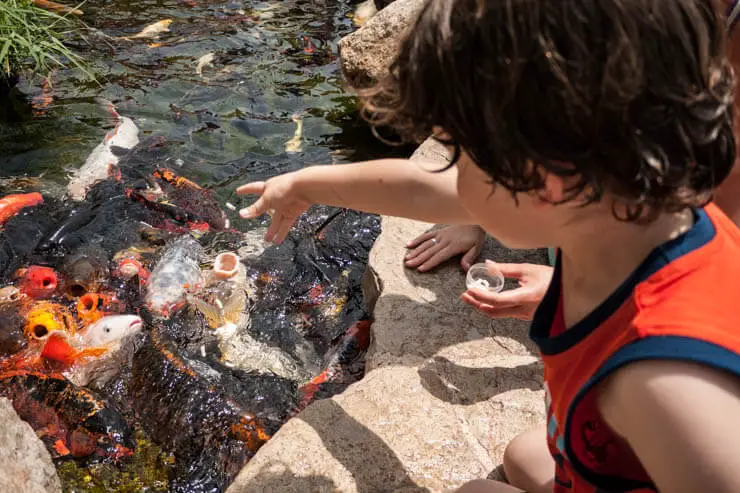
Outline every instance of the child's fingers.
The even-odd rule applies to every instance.
[[[519,305],[511,307],[494,307],[487,305],[483,305],[479,310],[491,318],[514,318],[526,320],[530,318],[529,314],[526,307]]]
[[[466,294],[479,303],[485,304],[498,307],[513,306],[519,305],[528,302],[531,296],[527,289],[520,288],[499,292],[491,292],[475,288],[467,290]]]
[[[436,231],[430,231],[419,236],[412,240],[407,243],[407,248],[413,248],[432,238],[436,235]]]
[[[245,184],[241,186],[236,189],[236,193],[240,195],[257,194],[262,195],[264,192],[266,184],[264,181],[258,181]]]
[[[267,212],[269,209],[267,202],[264,198],[262,195],[254,204],[240,210],[240,215],[242,218],[249,219],[255,218]]]
[[[491,260],[486,260],[485,262],[487,266],[493,267],[499,270],[505,277],[510,278],[519,279],[529,272],[528,265],[530,264],[502,263],[498,263]]]
[[[287,218],[279,213],[279,222],[276,235],[275,236],[274,243],[279,244],[283,242],[288,235],[294,223],[294,219]]]
[[[270,223],[263,239],[267,242],[272,242],[277,234],[280,226],[280,214],[274,214],[271,218]]]
[[[507,303],[493,304],[474,297],[469,294],[469,292],[466,292],[461,295],[461,299],[465,302],[473,306],[478,309],[483,309],[481,308],[485,306],[499,308],[505,308],[517,306],[520,304],[516,303]]]
[[[406,253],[405,257],[406,261],[411,260],[417,257],[422,253],[433,246],[435,244],[429,241],[425,241],[411,250]]]
[[[436,253],[430,258],[417,268],[421,272],[425,272],[439,265],[454,255],[449,251],[449,247],[445,247]]]
[[[429,244],[415,256],[411,259],[407,259],[406,265],[410,267],[415,267],[427,261],[438,252],[443,249],[446,245],[435,243],[428,242],[424,245]],[[420,246],[417,250],[421,249]]]
[[[477,247],[473,247],[465,253],[461,260],[461,264],[462,268],[466,271],[471,267],[477,258],[480,253],[481,248]]]

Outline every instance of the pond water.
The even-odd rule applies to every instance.
[[[65,183],[68,170],[79,167],[107,130],[110,116],[93,97],[102,97],[114,103],[119,113],[132,118],[144,135],[158,131],[180,145],[174,157],[184,173],[205,186],[213,187],[222,198],[229,197],[235,185],[252,178],[249,168],[224,165],[247,156],[277,155],[291,149],[302,151],[291,155],[292,168],[311,163],[339,163],[408,152],[408,149],[392,149],[376,141],[357,116],[355,99],[343,91],[337,56],[337,41],[354,29],[351,17],[355,6],[340,0],[258,2],[197,0],[88,0],[83,7],[90,30],[84,33],[85,40],[73,44],[89,62],[101,85],[88,81],[79,71],[55,71],[50,88],[43,88],[39,81],[22,82],[18,88],[37,105],[11,122],[0,123],[0,170],[4,175],[44,173],[45,178]],[[154,38],[125,40],[150,24],[171,19],[169,30]],[[210,54],[211,62],[198,66],[198,61]]]
[[[71,172],[77,169],[115,123],[102,100],[112,102],[119,114],[131,118],[140,130],[140,140],[161,135],[167,146],[138,150],[132,162],[169,167],[211,191],[220,204],[231,203],[237,210],[249,201],[233,194],[237,185],[314,164],[337,164],[387,156],[408,156],[410,148],[389,148],[376,140],[357,114],[355,98],[343,90],[337,57],[337,41],[355,29],[351,18],[356,5],[338,0],[257,2],[196,0],[88,0],[82,7],[89,30],[71,44],[89,63],[99,82],[91,82],[75,70],[56,70],[48,82],[22,79],[0,115],[0,193],[33,188],[62,198]],[[230,398],[259,417],[260,409],[276,424],[296,411],[295,405],[308,397],[293,392],[319,373],[341,343],[355,352],[357,340],[340,339],[345,330],[368,313],[360,288],[369,250],[379,231],[378,217],[328,208],[315,208],[283,245],[254,248],[267,219],[241,220],[234,209],[224,209],[234,229],[255,234],[208,237],[205,246],[213,254],[225,249],[251,253],[246,272],[258,290],[251,309],[251,323],[247,337],[264,354],[278,352],[268,364],[281,369],[274,377],[255,375],[255,362],[244,374],[206,354],[203,331],[193,329],[193,319],[177,319],[158,326],[120,375],[99,392],[131,423],[137,447],[133,459],[122,467],[106,463],[56,462],[66,491],[168,491],[223,491],[234,473],[212,457],[243,457],[234,441],[211,443],[216,429],[191,436],[177,427],[186,419],[194,430],[206,427],[215,415],[229,427]],[[350,361],[341,379],[314,386],[309,397],[327,397],[358,377],[363,365]],[[152,38],[130,38],[150,24],[170,19],[167,30]],[[14,379],[14,391],[27,392],[32,378]],[[174,403],[172,395],[188,394],[190,398]],[[223,381],[214,395],[213,374]],[[277,363],[292,360],[290,372]],[[219,477],[210,474],[221,466]],[[241,465],[235,458],[228,467]],[[17,177],[40,178],[30,182]]]

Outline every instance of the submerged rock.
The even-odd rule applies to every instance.
[[[46,493],[61,492],[60,482],[50,456],[44,445],[37,437],[30,425],[19,418],[9,400],[0,398],[0,458],[0,485],[3,491],[18,493]]]

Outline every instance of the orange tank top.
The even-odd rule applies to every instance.
[[[548,445],[556,464],[554,493],[601,493],[618,491],[643,492],[657,491],[630,447],[606,425],[599,413],[594,390],[601,381],[622,366],[641,360],[664,359],[691,361],[740,375],[740,293],[736,286],[740,285],[740,231],[714,204],[695,211],[696,221],[692,228],[681,236],[656,248],[634,272],[600,305],[579,323],[565,330],[561,305],[561,264],[558,258],[551,284],[533,320],[530,336],[539,347],[543,359],[546,396]]]

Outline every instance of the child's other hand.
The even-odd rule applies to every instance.
[[[472,225],[450,226],[423,234],[408,243],[406,247],[413,249],[405,255],[405,263],[407,267],[416,268],[421,272],[425,272],[437,266],[448,259],[459,254],[464,254],[461,260],[461,266],[466,272],[478,257],[483,247],[485,239],[485,233],[480,227]]]
[[[294,189],[294,173],[288,173],[270,179],[264,182],[254,182],[243,185],[236,189],[236,193],[242,195],[257,194],[261,197],[252,205],[239,211],[242,218],[255,218],[268,212],[271,216],[271,222],[265,235],[265,241],[277,243],[281,243],[287,236],[296,219],[313,204],[306,200]]]
[[[518,279],[519,287],[515,289],[496,293],[478,289],[469,290],[461,295],[461,299],[492,318],[516,318],[526,320],[531,320],[539,304],[545,295],[552,277],[553,271],[552,267],[534,264],[510,264],[496,263],[487,259],[486,263],[495,267],[502,272],[505,277]]]

